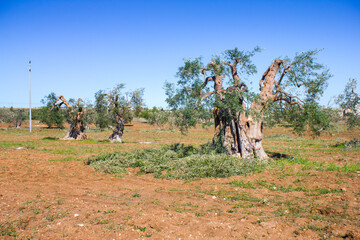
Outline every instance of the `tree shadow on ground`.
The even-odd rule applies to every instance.
[[[43,140],[47,140],[54,141],[58,141],[59,139],[60,138],[50,137],[45,137],[41,139]]]
[[[291,155],[279,153],[277,152],[272,152],[268,151],[267,153],[270,158],[277,159],[289,159],[294,158]]]

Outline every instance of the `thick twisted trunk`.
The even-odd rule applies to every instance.
[[[109,136],[109,140],[112,142],[122,142],[122,138],[121,140],[123,134],[124,128],[125,123],[123,118],[119,115],[117,115],[116,118],[116,125],[114,129],[113,128],[113,133]]]
[[[230,113],[230,110],[214,109],[215,131],[214,141],[222,141],[223,147],[230,155],[245,158],[250,156],[254,156],[261,159],[268,159],[268,157],[262,146],[263,134],[263,124],[262,117],[263,111],[269,102],[273,102],[277,96],[273,93],[273,89],[276,84],[275,77],[283,61],[276,59],[265,72],[260,82],[260,102],[253,102],[251,106],[251,110],[256,113],[256,117],[251,115],[246,116],[244,112],[236,114],[236,118],[230,117],[231,114],[227,114],[223,111],[227,111]],[[235,86],[240,86],[241,82],[236,70],[237,60],[234,63],[230,65],[232,76],[234,80]],[[214,88],[217,93],[221,92],[220,88],[220,84],[216,84],[216,80]],[[239,99],[239,103],[245,108],[241,99]],[[223,100],[221,95],[221,100]]]
[[[67,134],[63,139],[64,140],[82,140],[87,139],[87,135],[84,133],[85,129],[84,123],[82,119],[83,119],[84,114],[83,109],[80,105],[80,102],[83,100],[79,98],[77,104],[78,108],[76,114],[74,112],[73,108],[61,94],[56,101],[56,102],[59,100],[63,101],[54,105],[60,108],[62,104],[65,104],[70,109],[70,114],[74,114],[73,118],[70,124],[68,133]]]
[[[85,129],[85,127],[82,121],[81,120],[83,113],[80,109],[79,111],[75,117],[75,118],[72,124],[70,124],[68,133],[67,134],[63,139],[64,140],[82,140],[87,139],[87,135],[84,133]]]
[[[213,112],[214,116],[215,132],[213,143],[220,146],[231,155],[244,158],[252,156],[262,159],[267,159],[268,157],[262,146],[263,134],[263,112],[266,108],[268,104],[277,100],[278,87],[281,79],[277,83],[275,77],[283,60],[276,59],[264,73],[260,81],[260,100],[253,102],[250,108],[256,114],[246,116],[244,112],[237,112],[235,115],[231,113],[231,108],[223,109],[221,102],[226,101],[225,93],[231,93],[235,91],[240,94],[239,103],[245,111],[245,108],[241,94],[241,88],[246,86],[240,79],[237,73],[237,65],[241,60],[235,58],[233,63],[223,63],[230,67],[232,77],[234,81],[234,85],[223,91],[223,79],[224,75],[221,70],[220,66],[214,62],[210,62],[209,66],[213,68],[215,76],[205,78],[204,85],[205,87],[209,81],[214,81],[214,91],[209,93],[203,97],[203,99],[214,93],[216,95],[215,100],[215,105],[221,107],[216,107]],[[209,69],[204,69],[202,73],[205,75],[205,71]],[[276,87],[277,91],[274,93],[274,87]]]
[[[218,141],[222,141],[223,146],[227,153],[233,156],[239,157],[246,158],[250,156],[254,156],[261,159],[267,159],[268,157],[262,146],[263,134],[263,124],[261,120],[254,119],[252,116],[245,117],[245,114],[240,114],[237,119],[232,119],[225,121],[217,121],[216,119],[220,119],[218,115],[215,119],[215,132],[214,142]]]

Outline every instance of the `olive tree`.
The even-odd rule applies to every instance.
[[[263,133],[263,118],[268,108],[279,102],[289,105],[293,115],[299,115],[303,116],[303,121],[298,123],[302,127],[309,124],[312,117],[321,117],[325,115],[308,114],[308,113],[322,111],[317,102],[327,85],[327,80],[330,76],[329,71],[315,59],[319,51],[315,50],[298,53],[292,58],[276,58],[265,71],[259,81],[259,92],[250,92],[248,84],[244,79],[249,75],[254,74],[257,70],[251,59],[260,50],[258,47],[251,51],[241,51],[237,48],[224,51],[220,56],[214,56],[210,62],[205,65],[201,58],[189,59],[179,69],[176,76],[178,77],[177,88],[174,84],[166,83],[167,102],[172,109],[181,109],[179,116],[182,120],[178,121],[178,125],[186,129],[201,121],[209,119],[209,110],[212,110],[212,116],[215,127],[215,134],[212,142],[215,146],[219,146],[226,152],[234,156],[241,157],[255,156],[261,159],[269,158],[262,147]]]
[[[11,124],[15,128],[20,128],[22,123],[25,119],[26,113],[24,109],[18,108],[12,108],[14,107],[7,108],[3,107],[5,108],[0,108],[0,122],[3,122]]]
[[[64,113],[61,108],[57,107],[54,107],[56,103],[57,99],[56,93],[52,92],[50,94],[44,97],[40,102],[46,106],[41,107],[40,110],[40,121],[46,124],[49,128],[55,125],[60,128],[63,128],[63,124],[65,120],[65,118]]]
[[[337,102],[342,110],[343,114],[343,116],[346,120],[349,129],[351,129],[355,127],[360,127],[360,99],[359,94],[355,92],[356,86],[357,88],[357,83],[356,79],[349,79],[348,83],[347,83],[343,92],[337,98]]]
[[[150,111],[149,110],[147,118],[147,123],[148,123],[152,125],[156,125],[159,131],[163,129],[165,124],[169,121],[170,113],[166,111],[163,109],[158,109],[155,107]]]
[[[66,115],[67,121],[69,124],[69,130],[67,134],[63,139],[66,140],[80,140],[87,139],[87,135],[84,133],[86,126],[85,115],[84,104],[82,99],[80,97],[77,102],[73,99],[70,99],[69,102],[65,99],[65,97],[61,95],[56,100],[54,107],[60,109],[63,104],[67,107]]]
[[[96,110],[100,110],[97,121],[98,124],[101,123],[103,127],[113,126],[113,133],[109,137],[110,142],[122,142],[122,135],[123,137],[125,123],[131,122],[133,118],[133,113],[132,109],[137,109],[143,106],[143,89],[140,89],[123,94],[124,84],[119,84],[111,90],[107,92],[101,90],[97,92],[96,97],[96,102],[95,106]],[[99,120],[100,116],[102,116],[103,120]]]
[[[104,90],[100,90],[99,91],[95,93],[95,106],[94,106],[96,114],[95,117],[95,122],[98,127],[102,130],[108,127],[110,122],[108,104],[108,100]]]

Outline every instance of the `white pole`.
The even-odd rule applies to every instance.
[[[30,132],[32,132],[32,118],[31,103],[31,61],[29,61],[29,111],[30,127]]]

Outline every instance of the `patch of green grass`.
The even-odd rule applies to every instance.
[[[191,202],[186,203],[182,204],[182,206],[187,207],[197,208],[200,206],[198,205],[197,205]]]
[[[110,231],[117,231],[121,230],[121,226],[119,224],[118,226],[113,224],[108,224],[110,225],[105,226],[105,230],[106,229]]]
[[[0,236],[8,236],[16,238],[19,234],[16,231],[16,229],[15,222],[9,221],[7,221],[3,223],[0,223]]]
[[[338,148],[351,149],[360,149],[360,143],[359,139],[355,138],[349,141],[346,141],[342,143],[338,143],[330,147],[334,148]]]
[[[326,171],[334,171],[349,172],[353,172],[351,173],[357,172],[360,168],[360,163],[350,164],[346,164],[342,166],[337,165],[333,163],[331,163],[326,167]]]
[[[104,214],[116,213],[116,211],[114,210],[107,210],[109,211],[104,211]]]
[[[45,215],[44,219],[45,219],[51,222],[55,221],[56,219],[60,219],[66,217],[68,215],[67,212],[68,211],[56,212],[49,210]]]
[[[272,139],[287,140],[293,140],[296,138],[292,135],[288,134],[271,134],[267,136],[265,136],[265,139]]]
[[[51,162],[64,162],[75,161],[79,161],[81,160],[75,157],[63,157],[65,158],[54,159],[48,160]]]
[[[256,184],[253,183],[249,181],[250,182],[245,182],[242,180],[238,180],[240,181],[233,181],[229,183],[229,184],[240,187],[245,188],[255,189],[256,188]]]
[[[300,157],[299,158],[295,157],[294,158],[284,159],[277,160],[277,161],[272,163],[272,165],[276,167],[280,167],[287,164],[292,165],[298,164],[303,166],[302,169],[304,171],[308,170],[325,171],[333,171],[346,172],[350,172],[354,173],[360,169],[360,163],[348,164],[342,165],[338,165],[334,163],[330,163],[328,164],[324,162],[316,162]],[[298,172],[295,176],[311,176],[311,173],[302,172]]]
[[[242,180],[238,181],[234,181],[227,183],[229,184],[244,188],[250,188],[255,189],[261,187],[263,187],[268,189],[271,191],[291,192],[297,191],[298,192],[308,192],[309,190],[306,186],[302,186],[294,187],[292,185],[286,186],[281,185],[277,185],[274,183],[269,183],[268,181],[259,179],[255,182],[245,182]]]
[[[316,189],[311,192],[312,193],[308,193],[305,195],[310,196],[317,196],[333,193],[338,193],[342,191],[339,189],[332,189],[320,188],[316,188]]]
[[[51,137],[46,137],[42,138],[42,140],[49,141],[59,141],[60,139],[59,138]]]

